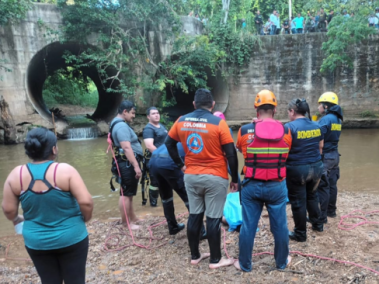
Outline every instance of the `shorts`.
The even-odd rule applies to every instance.
[[[189,202],[190,214],[200,214],[204,212],[207,217],[214,218],[221,218],[223,215],[223,211],[228,189],[229,181],[221,177],[207,174],[194,175],[192,174],[184,174],[184,180]]]
[[[128,162],[123,161],[118,163],[121,176],[121,185],[122,193],[120,189],[120,196],[124,195],[125,196],[135,196],[137,192],[138,185],[139,179],[135,179],[136,173],[133,166]],[[114,168],[115,164],[114,160],[113,162],[112,160],[112,168]]]

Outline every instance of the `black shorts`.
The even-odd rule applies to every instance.
[[[135,179],[136,173],[133,166],[128,162],[123,161],[118,163],[121,176],[121,185],[122,193],[120,189],[120,196],[124,195],[125,196],[135,196],[137,192],[138,185],[139,179]],[[114,160],[112,163],[114,164]]]

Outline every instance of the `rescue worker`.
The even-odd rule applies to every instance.
[[[189,200],[190,214],[187,225],[187,235],[191,253],[191,264],[195,265],[205,258],[210,257],[209,268],[212,269],[233,264],[233,260],[221,258],[221,229],[220,225],[227,193],[228,181],[227,163],[229,163],[232,174],[232,181],[229,188],[233,192],[238,191],[238,162],[233,139],[225,121],[211,114],[215,104],[211,92],[206,89],[197,89],[193,103],[195,111],[180,117],[175,123],[171,129],[165,143],[169,153],[175,164],[185,172],[184,179]],[[206,216],[207,234],[210,253],[199,253],[199,238],[203,221],[204,211]],[[177,142],[182,142],[185,154],[185,165],[180,157],[176,146]]]
[[[114,160],[112,160],[112,172],[116,177],[117,175],[121,185],[119,203],[119,208],[122,219],[122,224],[127,225],[126,217],[128,217],[131,229],[139,229],[139,226],[135,224],[138,220],[133,209],[133,196],[137,194],[138,181],[141,176],[140,162],[143,160],[143,150],[136,134],[128,124],[135,118],[135,105],[130,101],[124,100],[120,105],[118,109],[118,114],[112,121],[110,125],[110,136],[112,140],[113,147],[121,176],[119,177],[116,165]],[[125,204],[125,209],[127,216],[125,216],[124,209]]]
[[[288,116],[291,122],[287,123],[285,126],[286,131],[292,138],[291,148],[286,162],[287,174],[286,180],[288,191],[288,195],[291,205],[295,225],[294,231],[289,233],[289,239],[301,242],[305,242],[307,238],[306,227],[306,211],[308,211],[309,219],[312,224],[312,230],[323,232],[323,224],[320,219],[320,211],[317,190],[323,170],[323,164],[321,160],[321,153],[323,145],[323,135],[320,128],[316,122],[311,121],[309,106],[305,99],[293,99],[288,106]]]
[[[161,198],[164,211],[164,214],[168,224],[169,234],[174,235],[184,229],[186,225],[176,222],[173,193],[173,189],[182,200],[189,211],[189,204],[184,182],[184,175],[182,171],[169,156],[166,145],[164,144],[155,150],[149,163],[150,167],[150,174],[157,182]],[[183,147],[181,143],[177,143],[178,153],[183,161],[185,159],[185,155]],[[200,240],[205,239],[206,235],[205,227],[203,226]]]
[[[269,214],[271,231],[274,236],[275,243],[274,256],[277,269],[283,269],[288,265],[291,260],[289,253],[289,241],[286,211],[286,204],[287,192],[285,183],[286,171],[285,165],[291,142],[291,136],[285,130],[283,126],[280,122],[273,119],[276,112],[277,101],[274,93],[268,90],[262,90],[256,96],[254,105],[257,112],[257,118],[254,122],[241,127],[238,134],[237,147],[243,154],[245,159],[245,177],[243,184],[241,193],[242,215],[243,224],[240,231],[239,244],[239,257],[234,264],[236,268],[247,272],[252,270],[252,252],[259,219],[264,205],[266,205]]]
[[[340,177],[339,160],[338,144],[341,133],[341,126],[343,118],[342,110],[338,103],[338,96],[332,92],[325,92],[320,97],[318,101],[319,105],[318,109],[320,114],[325,115],[318,121],[322,133],[324,136],[323,159],[324,167],[323,174],[318,188],[318,192],[320,201],[321,215],[321,220],[323,223],[327,223],[327,217],[336,218],[337,186],[337,182]]]
[[[144,127],[143,132],[143,137],[146,148],[149,152],[145,153],[145,157],[148,161],[150,159],[151,155],[159,146],[163,145],[168,133],[166,129],[160,122],[160,113],[156,107],[149,107],[146,112],[148,120],[149,120],[148,124]],[[151,207],[156,207],[157,205],[159,193],[158,188],[157,181],[150,174],[149,198]]]

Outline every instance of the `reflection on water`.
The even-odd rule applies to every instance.
[[[58,161],[68,163],[75,167],[80,173],[93,197],[95,206],[94,213],[94,218],[118,218],[120,214],[117,206],[118,202],[119,192],[114,193],[110,191],[109,181],[111,176],[110,171],[111,156],[105,154],[107,146],[106,138],[99,138],[99,139],[76,141],[69,141],[67,140],[58,142],[59,154]],[[340,190],[354,191],[375,193],[379,192],[377,186],[378,182],[379,156],[379,129],[365,129],[363,130],[343,130],[339,147],[341,155],[341,178],[338,183]],[[0,181],[3,183],[11,170],[16,166],[27,162],[28,160],[24,153],[23,143],[18,145],[8,146],[0,145]],[[134,205],[137,215],[144,216],[148,215],[163,216],[163,211],[161,205],[154,209],[148,205],[142,207],[142,199],[140,189],[137,195],[134,199]],[[13,234],[13,225],[4,216],[1,212],[0,217],[0,236]],[[182,201],[175,194],[175,205],[176,213],[181,213],[187,211]],[[243,164],[242,154],[239,154],[239,162],[241,169]],[[0,194],[0,199],[2,199],[2,188]],[[233,138],[236,139],[236,133]]]

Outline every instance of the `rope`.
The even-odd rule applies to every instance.
[[[355,210],[350,213],[341,217],[338,227],[339,229],[349,231],[347,230],[352,230],[359,226],[361,226],[367,224],[375,224],[379,225],[379,222],[369,221],[368,221],[366,217],[370,215],[378,214],[379,210],[369,211],[371,212],[365,212],[361,210]],[[349,218],[363,220],[363,221],[356,223],[348,223],[347,224],[346,219],[351,219]],[[361,215],[356,215],[356,213],[361,213]]]

